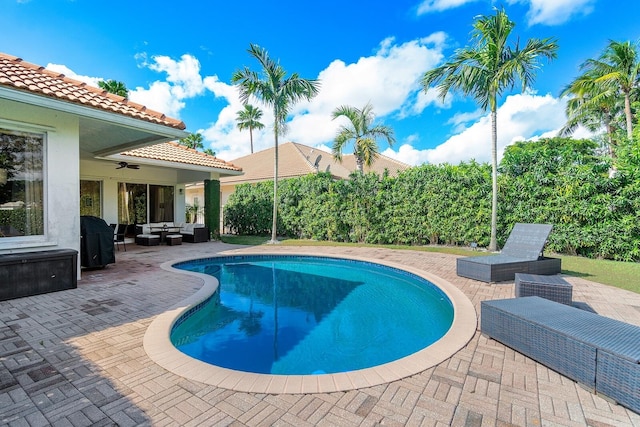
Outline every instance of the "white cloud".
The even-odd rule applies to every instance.
[[[86,83],[91,86],[98,87],[98,82],[105,79],[98,77],[94,77],[79,75],[77,74],[66,66],[65,65],[49,63],[45,68],[49,70],[54,72],[63,74],[67,77],[73,79]]]
[[[483,110],[479,109],[472,112],[456,113],[444,123],[454,125],[454,132],[459,132],[465,129],[466,126],[469,122],[474,121],[486,114]]]
[[[533,93],[525,93],[508,96],[503,104],[498,109],[498,157],[501,158],[505,147],[517,141],[531,139],[540,135],[554,136],[566,121],[564,101],[550,95],[540,96]],[[490,146],[491,134],[490,115],[486,114],[474,123],[435,148],[424,150],[417,150],[408,143],[401,145],[397,153],[391,149],[384,150],[383,154],[414,165],[426,162],[434,164],[446,163],[455,164],[473,159],[479,162],[490,162],[491,151]]]
[[[428,163],[428,150],[421,150],[414,148],[410,143],[401,144],[396,153],[392,148],[388,148],[381,153],[386,156],[397,160],[410,165],[419,165],[424,163]]]
[[[155,81],[147,88],[137,87],[129,92],[129,99],[146,107],[153,110],[164,113],[168,116],[178,118],[182,109],[184,108],[185,104],[176,94],[173,86],[166,82],[159,81]]]
[[[426,92],[422,91],[418,92],[416,100],[411,111],[415,114],[421,114],[425,108],[431,105],[434,105],[440,108],[447,109],[451,107],[452,95],[448,94],[445,97],[443,101],[440,97],[437,89],[433,87],[429,87]]]
[[[138,87],[129,91],[129,98],[133,101],[172,117],[179,117],[181,111],[185,106],[184,100],[202,95],[205,91],[205,86],[200,73],[200,63],[195,57],[185,54],[177,61],[166,56],[156,56],[149,62],[144,54],[137,56],[141,61],[141,66],[160,73],[166,73],[166,80],[152,82],[148,88]]]
[[[456,8],[466,4],[478,1],[479,0],[424,0],[418,5],[417,10],[417,14],[420,15],[433,12],[439,12],[450,9]]]
[[[567,21],[575,15],[589,15],[593,10],[593,6],[596,0],[507,0],[507,4],[529,4],[529,10],[527,13],[528,25],[532,26],[536,24],[551,25],[558,25]]]
[[[168,82],[174,85],[176,96],[183,98],[196,96],[202,94],[204,90],[204,86],[203,81],[200,75],[200,63],[195,57],[186,54],[181,57],[178,62],[166,56],[156,56],[153,63],[149,64],[150,69],[161,73],[166,72]]]

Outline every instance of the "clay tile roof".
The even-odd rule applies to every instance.
[[[188,148],[175,142],[168,142],[139,148],[121,153],[122,155],[141,158],[173,162],[235,171],[241,172],[242,168],[231,163],[218,158],[193,149]]]
[[[20,58],[0,53],[0,85],[81,105],[131,117],[137,119],[182,130],[187,128],[182,121],[168,117],[161,113],[149,109],[139,104],[134,103],[125,98],[109,93],[102,89],[91,86],[79,81],[65,77],[64,75],[24,61]]]
[[[292,142],[287,142],[279,146],[279,169],[278,174],[280,178],[287,178],[305,175],[318,172],[328,172],[336,178],[347,179],[356,168],[354,156],[350,154],[344,155],[342,163],[335,160],[331,153],[301,144]],[[274,157],[274,148],[270,148],[233,160],[233,163],[242,167],[245,173],[241,176],[227,177],[221,178],[221,182],[230,183],[255,182],[273,179]],[[405,170],[411,166],[385,156],[380,155],[371,168],[365,166],[365,173],[373,171],[381,175],[386,168],[392,176],[396,176],[398,171]]]

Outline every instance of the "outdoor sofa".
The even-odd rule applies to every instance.
[[[182,241],[187,242],[194,243],[205,242],[209,240],[209,229],[204,224],[192,223],[181,224],[180,234],[182,235]]]
[[[536,296],[518,298],[481,301],[481,333],[490,337],[600,394],[640,414],[640,327]]]
[[[561,272],[561,259],[544,257],[542,253],[548,236],[552,229],[552,224],[536,224],[516,223],[513,228],[500,254],[485,256],[466,257],[457,259],[456,271],[458,276],[465,277],[486,282],[497,282],[515,280],[515,273],[525,273],[543,275],[557,274]]]
[[[196,223],[184,223],[164,222],[162,223],[156,223],[142,224],[138,229],[138,235],[151,235],[156,230],[165,227],[173,233],[182,235],[182,242],[197,243],[209,241],[209,229],[204,224]]]

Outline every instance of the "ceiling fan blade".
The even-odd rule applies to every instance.
[[[117,164],[120,165],[115,168],[118,169],[127,168],[132,169],[136,169],[136,170],[140,168],[140,166],[136,164],[130,164],[127,162],[122,161]]]

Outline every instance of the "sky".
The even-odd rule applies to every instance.
[[[231,78],[234,71],[247,67],[260,73],[259,63],[246,52],[252,43],[264,48],[288,73],[320,81],[320,93],[309,102],[303,101],[292,106],[285,134],[279,142],[293,141],[329,151],[343,119],[332,120],[331,111],[343,105],[361,108],[371,102],[376,122],[393,128],[396,142],[390,148],[385,139],[379,141],[381,153],[411,165],[490,161],[490,122],[488,112],[479,109],[474,99],[455,92],[442,100],[433,88],[425,92],[419,82],[425,72],[445,62],[457,49],[468,46],[475,17],[494,13],[494,9],[503,7],[515,25],[511,45],[533,38],[554,38],[559,46],[556,60],[542,62],[533,85],[523,93],[519,83],[498,100],[498,152],[514,142],[554,136],[565,123],[565,101],[559,94],[580,72],[580,65],[589,58],[597,58],[610,40],[635,42],[640,39],[640,2],[634,0],[390,0],[305,2],[292,0],[235,2],[214,0],[152,1],[112,0],[104,3],[93,0],[0,0],[0,51],[96,86],[100,80],[121,80],[130,89],[129,99],[184,122],[189,133],[202,133],[205,147],[213,149],[220,158],[230,161],[250,153],[249,132],[237,130],[237,114],[243,107]],[[272,113],[268,106],[251,102],[263,110],[264,131],[254,131],[255,152],[274,145]],[[574,137],[588,137],[588,132],[578,129]],[[352,153],[353,145],[346,146],[344,154]]]

